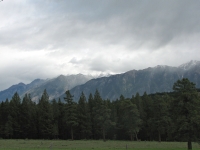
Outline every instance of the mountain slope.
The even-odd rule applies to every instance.
[[[172,91],[172,86],[178,79],[182,79],[184,77],[195,83],[198,88],[200,88],[200,61],[191,61],[178,67],[162,66],[158,65],[158,66],[152,68],[148,68],[141,70],[132,70],[122,74],[112,75],[108,75],[107,77],[103,77],[94,79],[94,77],[90,75],[88,76],[80,74],[76,75],[71,75],[65,76],[61,75],[55,78],[46,80],[37,79],[29,84],[20,83],[0,92],[0,101],[5,101],[7,97],[10,100],[16,91],[22,98],[26,93],[30,93],[33,100],[36,101],[40,98],[45,88],[51,99],[60,97],[63,101],[64,94],[66,90],[70,90],[74,96],[74,100],[78,101],[82,90],[85,94],[87,98],[90,93],[94,94],[95,90],[98,89],[102,97],[102,98],[114,100],[118,98],[122,94],[126,97],[131,97],[138,92],[142,94],[146,91],[149,95],[150,93],[163,92],[167,92]]]
[[[48,81],[36,88],[31,89],[31,90],[25,92],[31,94],[32,100],[35,101],[39,100],[40,96],[41,97],[44,90],[45,88],[49,96],[50,100],[54,98],[58,97],[62,94],[67,90],[69,90],[74,87],[78,85],[84,84],[85,83],[89,80],[93,78],[92,76],[82,75],[83,74],[79,74],[75,75],[69,75],[67,76],[61,75]]]
[[[93,95],[94,93],[97,88],[100,94],[101,94],[102,98],[107,99],[116,100],[122,94],[126,97],[132,97],[132,95],[134,95],[138,92],[140,95],[147,91],[148,94],[152,93],[161,92],[167,92],[172,91],[172,87],[173,85],[178,79],[187,78],[191,81],[195,83],[197,87],[200,87],[200,61],[191,61],[187,63],[178,67],[162,66],[157,66],[152,68],[148,68],[143,70],[135,70],[129,71],[125,73],[116,75],[113,75],[109,77],[105,77],[91,80],[82,85],[76,87],[70,90],[71,94],[74,95],[74,101],[78,101],[79,98],[82,91],[83,91],[87,98],[91,92]]]
[[[9,88],[5,90],[0,92],[0,101],[4,101],[8,98],[10,100],[16,91],[20,95],[21,99],[26,93],[31,94],[31,96],[33,101],[38,101],[40,97],[41,97],[44,90],[45,89],[46,89],[48,94],[49,94],[50,100],[54,98],[58,97],[66,91],[78,85],[86,83],[89,80],[93,78],[94,77],[90,75],[85,75],[79,74],[75,75],[69,75],[67,76],[61,75],[55,78],[51,79],[44,80],[38,79],[35,80],[29,84],[20,83],[16,85],[14,85]]]
[[[18,92],[17,93],[20,95],[24,93],[33,88],[35,88],[46,82],[47,80],[36,79],[29,84],[20,83],[12,86],[9,88],[5,90],[0,92],[0,101],[4,101],[4,100],[8,99],[10,100],[14,94],[14,93]]]

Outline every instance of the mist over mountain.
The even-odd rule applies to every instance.
[[[151,67],[141,70],[132,70],[122,74],[113,75],[109,77],[104,77],[96,79],[93,79],[80,86],[77,86],[70,90],[71,94],[74,95],[74,101],[78,101],[79,98],[82,91],[88,99],[88,97],[90,93],[94,94],[95,90],[97,89],[101,95],[103,99],[106,99],[115,100],[120,97],[121,93],[122,94],[126,97],[130,98],[138,92],[141,96],[145,91],[148,94],[152,93],[163,92],[168,92],[172,91],[173,84],[179,79],[186,78],[195,83],[196,87],[200,88],[200,61],[193,61],[193,60],[189,62],[182,65],[178,67],[164,66],[159,65],[155,67]]]
[[[43,79],[37,79],[33,81],[29,84],[20,83],[16,85],[14,85],[9,88],[5,90],[0,92],[0,101],[4,101],[8,98],[10,100],[16,91],[22,98],[26,93],[31,94],[31,96],[33,101],[38,101],[41,97],[44,90],[46,89],[49,95],[49,98],[52,99],[59,96],[65,92],[65,91],[70,89],[78,85],[83,84],[89,80],[93,78],[94,77],[90,75],[86,75],[79,74],[75,75],[66,75],[68,76],[61,75],[55,78],[51,79],[41,80]]]
[[[66,90],[69,90],[78,85],[84,84],[85,83],[91,79],[93,78],[93,76],[87,75],[78,74],[76,75],[69,75],[67,76],[61,75],[55,78],[51,79],[47,82],[46,82],[38,87],[33,89],[31,89],[28,91],[24,92],[24,94],[27,93],[31,94],[32,100],[35,101],[39,100],[40,97],[41,99],[42,94],[45,88],[49,96],[50,101],[51,100],[58,97],[62,94],[65,93]]]
[[[10,100],[16,91],[22,97],[27,93],[31,94],[32,100],[37,102],[40,98],[45,88],[49,96],[50,100],[54,99],[54,98],[63,100],[64,94],[66,90],[70,90],[71,94],[74,95],[74,100],[78,102],[81,92],[83,91],[87,98],[91,92],[93,95],[97,89],[104,100],[105,99],[116,100],[122,93],[126,97],[131,97],[138,92],[141,96],[145,92],[148,94],[152,93],[163,92],[168,92],[172,91],[172,86],[178,79],[187,78],[191,81],[195,83],[197,88],[200,88],[200,61],[193,60],[177,67],[173,67],[164,65],[160,65],[140,70],[133,70],[120,74],[113,75],[109,74],[102,74],[94,76],[90,75],[84,75],[80,74],[74,75],[66,75],[68,76],[61,75],[55,78],[51,79],[41,80],[43,79],[36,79],[29,84],[20,83],[12,86],[5,90],[0,92],[0,101],[5,101],[7,97]]]
[[[17,93],[20,95],[24,93],[25,93],[31,89],[37,88],[38,87],[44,83],[48,81],[48,80],[39,79],[35,79],[35,80],[28,84],[21,83],[14,85],[13,85],[9,88],[5,90],[1,91],[0,92],[0,101],[6,101],[4,100],[8,99],[10,100],[14,94],[14,93],[18,92]]]

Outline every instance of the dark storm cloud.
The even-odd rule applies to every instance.
[[[95,39],[98,43],[106,45],[115,44],[126,44],[130,50],[140,49],[140,47],[151,47],[153,50],[169,43],[174,39],[184,36],[189,36],[193,34],[199,33],[200,29],[199,25],[200,23],[198,17],[200,13],[199,7],[200,3],[199,1],[180,0],[176,1],[169,0],[169,1],[158,0],[150,1],[137,1],[127,0],[126,2],[113,0],[107,1],[103,0],[98,2],[90,0],[80,1],[52,1],[47,0],[45,1],[30,1],[26,6],[32,10],[26,15],[19,20],[14,22],[13,26],[10,26],[5,29],[0,31],[0,37],[2,44],[23,47],[25,49],[33,49],[37,50],[46,48],[53,49],[66,47],[75,48],[77,43],[81,46],[90,46],[84,44],[85,40]]]
[[[121,41],[128,41],[130,45],[136,40],[139,41],[136,45],[145,45],[146,42],[149,47],[148,43],[154,47],[159,47],[167,44],[175,38],[180,38],[178,37],[199,33],[200,28],[199,27],[200,20],[198,18],[200,11],[199,7],[200,3],[199,1],[190,1],[184,0],[172,1],[165,1],[161,0],[153,1],[129,1],[129,0],[125,2],[123,1],[102,1],[98,3],[95,1],[77,1],[70,3],[69,7],[65,5],[70,11],[70,13],[74,14],[77,18],[85,23],[83,30],[87,32],[83,34],[89,37],[91,36],[96,38],[100,40],[104,43],[110,43],[114,44],[121,43]],[[97,33],[103,28],[103,35],[90,32],[87,28],[93,29],[95,27],[92,25],[97,25],[95,29]],[[113,39],[108,42],[106,41],[109,39]],[[93,36],[97,34],[97,37]],[[107,32],[109,34],[104,34]]]

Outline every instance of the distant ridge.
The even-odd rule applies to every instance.
[[[5,101],[6,99],[10,100],[14,94],[14,93],[18,92],[17,93],[20,95],[27,91],[31,89],[36,88],[48,80],[36,79],[29,84],[20,83],[15,85],[13,85],[9,88],[0,92],[0,101]]]
[[[67,76],[61,75],[55,78],[51,79],[44,80],[40,79],[36,79],[29,84],[20,83],[12,86],[9,88],[5,90],[0,92],[0,101],[5,101],[6,99],[10,100],[16,91],[22,98],[26,93],[32,94],[31,95],[33,101],[38,101],[42,94],[44,90],[45,89],[46,89],[49,95],[50,99],[60,96],[59,94],[63,94],[65,91],[70,89],[76,86],[84,83],[94,77],[87,75],[78,74],[76,75],[69,75]]]
[[[58,97],[64,93],[65,93],[66,90],[69,90],[74,87],[78,85],[84,84],[85,83],[89,80],[93,78],[94,77],[86,75],[80,74],[76,74],[78,75],[66,75],[68,76],[61,75],[55,78],[49,80],[49,81],[42,84],[39,87],[31,89],[28,91],[24,92],[24,94],[26,93],[30,93],[33,101],[35,101],[39,100],[40,97],[41,99],[42,94],[45,88],[49,96],[50,100],[51,100]]]
[[[97,76],[79,74],[75,75],[61,75],[55,78],[44,80],[40,79],[36,79],[29,84],[20,83],[12,86],[5,90],[0,92],[0,101],[5,101],[7,97],[10,100],[16,91],[22,98],[26,93],[30,93],[33,101],[38,101],[41,96],[45,88],[49,95],[50,99],[57,98],[55,99],[61,98],[63,101],[64,94],[66,90],[70,90],[71,94],[74,95],[74,100],[78,101],[82,90],[88,99],[90,93],[94,94],[96,88],[104,99],[116,100],[122,93],[125,97],[130,98],[138,92],[141,96],[145,91],[148,94],[159,92],[168,92],[172,91],[172,86],[178,79],[187,78],[191,81],[195,83],[197,88],[200,88],[200,61],[192,60],[188,62],[177,67],[173,67],[164,65],[159,65],[140,70],[131,70],[127,72],[120,74],[113,75],[109,74],[104,74]]]
[[[200,61],[195,61],[193,60],[189,62],[179,66],[180,67],[174,67],[163,65],[158,65],[154,67],[150,67],[142,70],[132,70],[125,73],[120,74],[102,78],[94,79],[91,80],[82,85],[77,86],[70,90],[72,95],[74,95],[74,99],[76,102],[79,98],[82,91],[83,91],[87,98],[91,92],[93,95],[96,89],[97,89],[101,95],[103,99],[106,99],[115,100],[120,97],[122,93],[125,97],[130,98],[138,92],[141,96],[145,91],[149,94],[159,92],[171,92],[172,90],[173,85],[178,79],[187,78],[191,81],[195,83],[198,88],[200,88]]]
[[[192,69],[190,68],[197,66],[195,65],[200,65],[200,61],[194,60],[192,60],[187,63],[181,65],[178,67],[185,70]]]

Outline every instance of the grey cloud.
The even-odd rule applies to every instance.
[[[21,0],[19,1],[6,1],[0,4],[0,20],[2,21],[0,25],[0,49],[13,49],[13,51],[43,51],[47,52],[44,60],[37,60],[40,58],[35,58],[35,62],[43,64],[40,68],[36,68],[32,62],[26,62],[33,68],[31,73],[26,67],[16,67],[15,71],[20,70],[27,70],[23,74],[10,73],[19,78],[11,80],[25,79],[30,80],[36,77],[43,77],[49,74],[55,75],[55,68],[58,67],[58,73],[64,68],[74,68],[74,72],[80,72],[84,69],[85,72],[111,72],[115,73],[124,72],[133,69],[138,69],[159,64],[164,64],[168,65],[181,63],[193,58],[200,59],[198,55],[199,47],[198,40],[200,36],[200,1],[196,0],[191,1],[185,0],[154,0],[148,1],[128,0],[124,1],[116,0],[103,0],[99,1],[89,0],[75,0],[71,1],[61,0],[38,0],[32,1]],[[0,77],[6,76],[9,72],[5,70],[5,74]],[[56,59],[61,62],[54,64]],[[48,63],[55,66],[47,67]],[[148,62],[143,62],[144,59],[149,59]],[[130,55],[130,57],[125,57],[125,55]],[[24,66],[24,64],[19,64],[19,66]],[[10,66],[10,68],[15,68],[15,66]],[[169,63],[169,56],[171,59]],[[3,72],[1,68],[0,72]]]
[[[77,49],[77,43],[81,46],[90,46],[90,44],[87,45],[83,44],[85,40],[89,42],[92,38],[102,45],[119,44],[126,44],[128,48],[133,48],[133,42],[135,49],[146,46],[147,47],[152,46],[152,49],[155,49],[171,42],[174,38],[178,38],[181,36],[190,36],[191,34],[198,33],[200,29],[198,15],[200,14],[200,10],[198,6],[199,1],[189,2],[185,0],[179,1],[134,1],[107,1],[103,0],[98,2],[89,0],[87,1],[45,1],[41,3],[41,1],[32,2],[35,6],[32,14],[40,16],[41,17],[32,17],[26,16],[22,22],[18,22],[16,27],[11,26],[8,30],[1,33],[1,35],[7,35],[0,38],[3,42],[2,43],[13,45],[14,47],[23,45],[24,48],[29,49],[42,49],[46,48],[53,49],[67,47]]]
[[[46,62],[39,61],[37,60],[36,62],[32,61],[27,61],[22,60],[20,61],[16,61],[10,60],[13,61],[13,64],[8,65],[2,68],[1,68],[0,72],[1,70],[0,78],[4,80],[2,80],[0,86],[0,90],[7,88],[12,85],[20,82],[29,83],[35,79],[38,78],[45,79],[54,77],[59,74],[52,69],[54,69],[53,66],[48,66],[53,64],[51,64]]]
[[[74,64],[78,64],[80,62],[74,57],[68,62]]]

